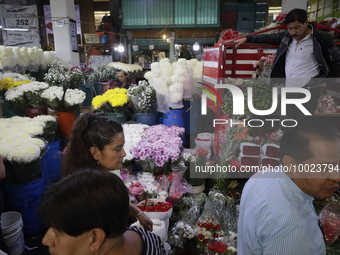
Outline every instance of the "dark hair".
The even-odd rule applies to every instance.
[[[298,21],[303,24],[304,24],[307,19],[307,12],[305,10],[296,8],[292,10],[286,15],[285,22],[286,25],[292,22]]]
[[[62,174],[65,176],[79,169],[88,168],[100,169],[101,167],[93,157],[90,151],[90,147],[97,147],[101,152],[105,146],[113,142],[114,139],[117,134],[123,132],[122,126],[118,123],[107,117],[100,112],[93,112],[95,113],[88,112],[79,117],[74,124],[70,137],[70,140],[67,147],[62,164]]]
[[[38,213],[43,222],[48,226],[54,228],[59,231],[75,237],[80,235],[95,228],[99,228],[103,230],[108,238],[113,238],[122,235],[125,231],[128,225],[129,197],[127,188],[119,177],[109,172],[105,172],[91,169],[87,169],[78,171],[56,183],[52,184],[44,193],[39,203]]]
[[[315,156],[311,150],[310,145],[311,140],[318,140],[336,141],[340,139],[340,134],[334,127],[327,123],[323,121],[310,117],[298,121],[298,126],[293,128],[287,132],[285,132],[281,140],[280,147],[280,151],[281,163],[283,158],[283,157],[287,155],[291,157],[299,163],[309,159]]]
[[[124,73],[124,76],[127,76],[127,73],[124,71],[119,71]]]

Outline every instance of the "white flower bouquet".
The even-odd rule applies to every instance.
[[[130,151],[135,147],[137,146],[139,142],[142,138],[142,135],[145,129],[149,127],[148,125],[138,124],[123,124],[123,127],[125,139],[124,149],[126,153],[126,155],[123,160],[123,162],[133,160],[133,155]]]
[[[86,97],[86,93],[78,89],[68,89],[64,91],[63,87],[53,86],[45,90],[41,95],[42,99],[53,109],[62,112],[68,112],[73,111],[79,108],[81,104],[85,99]]]
[[[133,77],[137,75],[138,73],[143,71],[143,69],[141,66],[134,64],[127,64],[119,62],[112,62],[108,64],[109,67],[114,70],[114,71],[117,75],[116,77],[118,78],[118,72],[121,71],[125,71],[128,76],[129,77]]]
[[[40,172],[40,161],[45,149],[45,143],[43,140],[33,137],[43,134],[43,127],[44,123],[39,121],[35,121],[29,118],[14,117],[10,119],[0,119],[0,154],[4,161],[6,168],[6,174],[5,183],[19,183],[31,181],[41,177]]]
[[[26,108],[41,108],[45,106],[47,104],[42,100],[41,95],[44,90],[48,88],[48,84],[43,82],[29,82],[31,83],[24,84],[7,91],[5,95],[6,100],[9,101],[13,102],[19,106],[19,107]]]
[[[129,96],[129,100],[135,112],[138,113],[146,114],[156,112],[156,106],[155,104],[157,100],[156,96],[156,92],[154,88],[146,81],[145,80],[143,81],[139,81],[138,85],[133,85],[129,87],[127,94]]]

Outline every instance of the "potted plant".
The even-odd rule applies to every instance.
[[[103,111],[105,115],[119,123],[123,123],[127,121],[127,116],[128,100],[127,89],[115,88],[107,91],[102,95],[96,96],[92,101],[92,105],[95,109],[99,109]]]
[[[133,85],[129,87],[127,94],[129,97],[129,101],[136,114],[136,122],[139,123],[148,125],[152,126],[158,124],[158,114],[156,111],[156,104],[155,104],[157,100],[156,96],[156,92],[154,88],[150,86],[150,84],[145,80],[139,81],[138,85]]]

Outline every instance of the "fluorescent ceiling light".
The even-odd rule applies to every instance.
[[[28,29],[14,28],[3,28],[3,30],[10,31],[30,31]]]

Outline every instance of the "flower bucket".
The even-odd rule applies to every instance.
[[[101,91],[102,95],[103,94],[110,88],[110,82],[102,82]]]
[[[189,101],[185,101],[184,103],[185,117],[185,131],[186,135],[195,134],[198,132],[197,126],[198,128],[197,120],[199,119],[200,109],[200,102],[201,101],[197,100],[193,102]]]
[[[19,107],[14,103],[6,100],[4,100],[3,111],[5,117],[10,118],[14,116],[25,116],[25,110]]]
[[[163,115],[163,124],[170,127],[172,126],[185,127],[185,109],[183,108],[181,109],[170,109],[168,113]],[[183,135],[181,137],[184,145],[186,141],[185,133],[183,133]]]
[[[145,124],[150,126],[157,125],[158,123],[158,113],[150,113],[148,114],[136,113],[136,122],[140,124]]]
[[[102,95],[102,84],[101,82],[97,82],[95,83],[94,84],[94,92],[95,92],[94,96],[101,95]]]
[[[202,185],[198,186],[192,186],[191,190],[188,192],[189,196],[194,197],[196,197],[200,195],[205,189],[205,181]]]
[[[46,187],[46,184],[43,178],[27,183],[8,185],[6,184],[3,186],[5,203],[7,203],[8,208],[13,211],[17,211],[21,213],[24,225],[24,234],[27,236],[32,236],[41,233],[43,230],[43,225],[38,216],[37,211],[41,196]]]
[[[75,111],[71,112],[61,112],[55,111],[55,113],[57,117],[58,125],[58,129],[60,137],[65,138],[69,138],[70,134],[72,130],[73,124],[76,118],[76,113]]]
[[[48,114],[47,109],[47,107],[43,107],[45,108],[26,108],[25,110],[25,114],[28,118],[29,117],[33,118],[40,115],[46,115]]]
[[[111,119],[121,124],[125,123],[127,120],[127,113],[125,112],[121,113],[117,113],[105,112],[105,115]]]
[[[46,171],[48,175],[48,178],[50,182],[55,182],[61,179],[61,157],[60,144],[60,140],[47,144],[47,149],[46,147],[47,152],[44,155],[41,161],[41,165]]]
[[[82,104],[83,107],[91,107],[92,100],[93,100],[94,93],[93,89],[94,91],[94,85],[92,84],[87,84],[85,85],[80,85],[79,89],[86,93],[86,97]]]
[[[25,244],[23,232],[23,223],[21,214],[19,212],[11,211],[12,212],[8,212],[2,213],[1,218],[1,228],[6,246],[8,247],[10,254],[11,255],[21,255],[25,248]]]
[[[4,183],[8,184],[27,183],[38,179],[41,178],[40,160],[35,160],[29,163],[18,163],[14,161],[12,161],[12,163],[8,161],[4,161],[4,163],[6,171],[6,175],[3,181]]]

